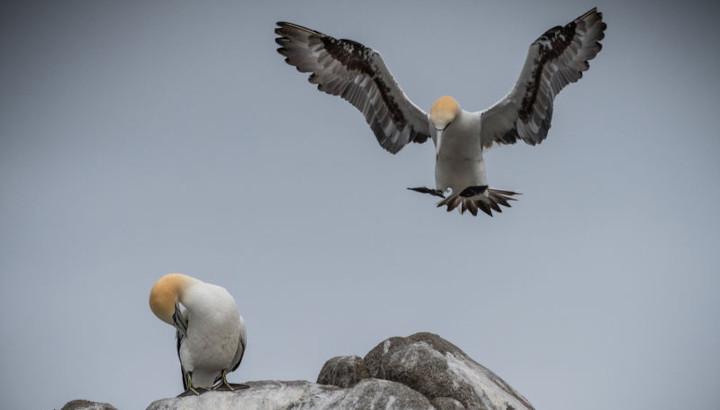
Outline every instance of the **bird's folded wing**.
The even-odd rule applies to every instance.
[[[243,321],[243,325],[241,327],[241,331],[239,336],[238,347],[235,355],[232,362],[231,371],[235,371],[238,367],[242,361],[247,344],[247,336],[245,327]]]
[[[481,114],[481,139],[484,147],[488,148],[496,144],[511,144],[520,139],[531,145],[539,143],[546,137],[551,121],[553,106],[553,98],[569,83],[576,82],[589,67],[588,61],[595,57],[602,48],[599,42],[603,38],[606,25],[602,20],[602,15],[594,8],[566,25],[553,27],[541,36],[530,46],[527,58],[517,83],[507,96]]]
[[[181,310],[178,304],[176,302],[175,307],[175,311],[173,317],[174,326],[176,329],[176,344],[178,357],[180,361],[181,365],[181,371],[183,383],[183,389],[187,391],[187,381],[185,375],[185,370],[183,366],[182,359],[180,352],[181,346],[185,337],[187,336],[187,325],[188,327],[187,310]]]
[[[280,21],[275,31],[278,36],[275,41],[281,46],[277,51],[285,57],[287,63],[296,67],[298,71],[312,73],[309,78],[310,82],[318,85],[319,90],[333,95],[337,95],[348,101],[362,112],[381,146],[394,154],[411,141],[421,143],[429,139],[428,121],[426,113],[409,100],[392,76],[379,53],[352,40],[338,39],[304,27]]]

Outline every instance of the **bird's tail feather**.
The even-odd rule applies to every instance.
[[[453,194],[438,203],[437,207],[446,206],[448,213],[458,207],[462,215],[466,210],[476,217],[478,209],[493,217],[492,211],[502,212],[500,205],[507,207],[511,207],[509,201],[517,200],[511,196],[520,194],[515,192],[488,188],[486,193],[469,197],[464,196],[460,194]]]

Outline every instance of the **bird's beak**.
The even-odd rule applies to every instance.
[[[436,133],[435,139],[436,145],[436,152],[439,152],[441,147],[442,139],[444,132],[447,127],[447,126],[441,129],[436,127],[435,129]]]

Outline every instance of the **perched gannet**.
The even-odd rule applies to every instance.
[[[500,204],[507,207],[515,192],[492,189],[488,186],[482,151],[496,145],[511,144],[520,139],[531,145],[539,143],[546,137],[550,124],[554,98],[563,87],[578,80],[589,67],[588,61],[595,57],[600,50],[606,24],[602,21],[602,15],[594,8],[566,25],[551,28],[531,44],[526,61],[516,84],[504,98],[485,111],[473,112],[463,111],[452,97],[442,97],[432,105],[429,115],[409,100],[392,76],[378,52],[352,40],[338,39],[295,24],[278,22],[275,30],[279,53],[286,57],[285,61],[302,72],[312,73],[308,79],[321,91],[342,97],[361,111],[382,147],[394,154],[410,142],[422,143],[431,137],[436,147],[435,189],[421,187],[408,189],[441,197],[438,207],[446,205],[449,212],[460,205],[461,213],[468,209],[475,216],[479,209],[492,216],[491,209],[501,213]]]
[[[237,369],[242,359],[247,343],[246,329],[243,319],[238,312],[234,298],[223,288],[180,273],[172,273],[161,277],[152,288],[149,299],[150,308],[158,318],[176,328],[178,354],[181,364],[184,388],[197,394],[196,387],[210,389],[220,380],[221,385],[233,390],[226,378],[226,374]],[[180,303],[186,308],[181,310]]]

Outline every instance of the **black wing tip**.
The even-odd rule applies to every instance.
[[[301,26],[300,25],[284,21],[280,21],[276,22],[277,27],[276,30],[279,30],[284,29],[289,27],[291,28],[295,28],[300,29],[309,30],[308,28]]]
[[[289,23],[282,22],[278,22],[276,27],[274,28],[274,32],[275,34],[284,38],[287,38],[288,34],[286,30],[286,29],[289,24]]]
[[[597,18],[601,23],[600,27],[600,31],[602,32],[607,28],[607,24],[606,23],[603,19],[603,13],[598,11],[597,12],[597,7],[594,7],[576,19],[574,22],[578,22],[579,21],[584,20],[592,16],[596,16]]]
[[[322,33],[307,27],[298,24],[282,21],[276,22],[275,34],[287,36],[289,30],[294,30],[301,31],[307,33],[311,36],[325,37],[326,35]]]
[[[597,17],[597,19],[600,23],[600,27],[599,31],[601,36],[597,39],[600,40],[604,37],[604,31],[606,30],[607,26],[606,22],[603,19],[603,13],[598,11],[597,12],[597,7],[594,7],[588,11],[574,20],[571,24],[575,24],[579,22],[587,19],[593,16]]]
[[[592,15],[597,15],[600,17],[602,17],[602,13],[597,11],[597,6],[595,6],[577,18],[576,20],[582,20]]]

